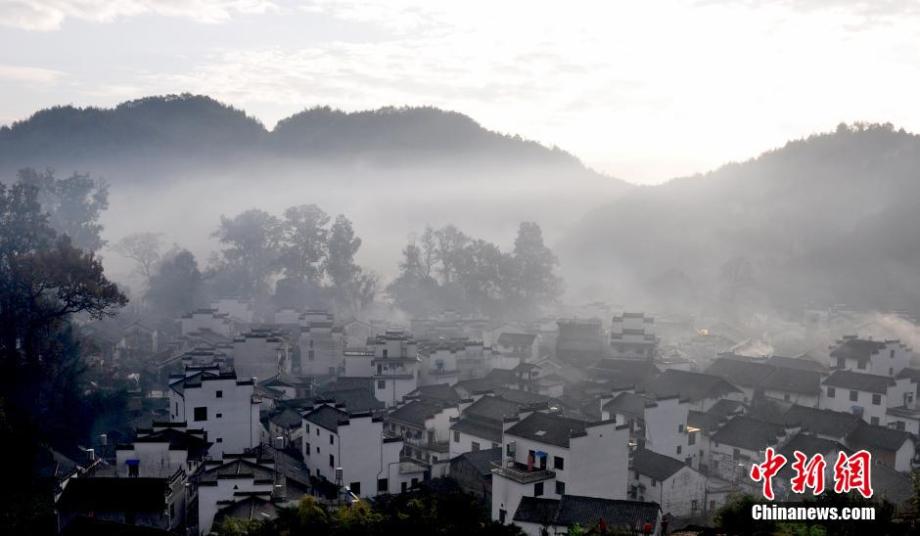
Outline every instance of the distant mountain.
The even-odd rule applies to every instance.
[[[920,309],[920,137],[885,125],[841,125],[836,131],[793,142],[743,163],[731,164],[704,175],[673,180],[661,186],[636,189],[589,214],[559,241],[561,254],[572,279],[593,280],[620,299],[699,306],[754,303],[785,307],[842,303],[865,307]]]
[[[172,167],[196,164],[214,167],[260,158],[275,158],[366,162],[391,165],[417,165],[441,160],[492,165],[551,165],[565,168],[573,173],[598,177],[569,153],[520,138],[486,130],[467,116],[434,108],[384,108],[377,110],[348,113],[326,107],[310,109],[280,121],[272,131],[268,131],[260,122],[241,111],[204,96],[184,94],[143,98],[123,103],[111,109],[60,106],[40,111],[25,120],[0,128],[0,171],[9,172],[25,166],[108,170],[110,163],[144,162],[154,167],[140,170],[142,174],[154,174]]]

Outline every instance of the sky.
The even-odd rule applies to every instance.
[[[839,122],[887,122],[920,133],[920,2],[913,0],[658,0],[585,2],[388,0],[0,0],[0,125],[23,119],[40,108],[61,104],[109,106],[140,96],[187,92],[205,94],[242,109],[271,128],[280,119],[318,104],[354,111],[392,105],[431,105],[467,114],[487,128],[532,139],[570,151],[594,169],[636,183],[656,183],[742,160],[815,132],[831,131]]]

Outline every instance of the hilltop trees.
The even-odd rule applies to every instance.
[[[531,221],[520,224],[514,248],[511,253],[502,252],[499,247],[485,240],[471,238],[451,224],[433,232],[429,227],[422,236],[421,247],[413,242],[404,249],[399,275],[386,289],[398,306],[413,314],[420,314],[446,308],[462,309],[491,314],[531,315],[555,300],[561,291],[561,281],[555,273],[557,262],[555,255],[544,244],[540,227]],[[440,282],[432,276],[433,272],[440,276]]]
[[[271,287],[275,286],[275,296],[280,306],[297,306],[318,298],[350,311],[357,310],[371,302],[376,292],[376,277],[356,264],[355,257],[361,246],[361,239],[356,236],[351,221],[343,215],[337,216],[330,226],[330,217],[316,205],[301,205],[288,208],[280,219],[264,211],[252,209],[231,218],[222,217],[220,226],[213,234],[219,241],[222,247],[210,270],[215,287],[218,293],[251,297],[269,296]]]

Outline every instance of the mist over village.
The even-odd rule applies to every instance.
[[[99,2],[0,0],[0,435],[10,475],[0,494],[0,524],[8,535],[205,536],[488,535],[492,536],[920,534],[920,118],[916,114],[920,10],[910,3],[686,2],[561,6],[289,1]]]

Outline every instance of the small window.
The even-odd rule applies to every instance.
[[[696,432],[690,432],[688,435],[688,445],[695,445],[696,441]]]
[[[330,445],[334,444],[334,437],[331,433],[329,436],[329,441]]]
[[[387,477],[382,479],[378,479],[377,482],[377,492],[380,493],[386,493],[388,490],[388,481]]]
[[[308,456],[311,454],[311,447],[310,443],[306,443],[305,446],[305,451]]]
[[[455,443],[459,443],[460,441],[460,435],[459,431],[454,431],[453,434],[453,440]]]
[[[678,455],[682,454],[682,446],[680,445],[679,444],[676,448],[676,452]]]
[[[223,396],[223,391],[221,390],[217,390],[216,393],[216,398],[222,398]]]
[[[652,479],[651,482],[651,486],[653,487],[657,487],[657,481],[654,479]]]
[[[826,389],[828,399],[829,398],[835,398],[835,388],[833,387],[827,387],[827,391]]]
[[[849,394],[849,400],[852,401],[858,401],[858,392],[854,390],[851,390]]]
[[[194,421],[207,421],[207,407],[195,407],[194,410]]]
[[[386,388],[386,384],[385,380],[378,380],[377,383],[377,388],[380,389],[384,389]]]
[[[789,401],[791,400],[791,397],[789,393],[784,393],[784,401],[788,402]]]
[[[734,460],[738,460],[740,458],[741,454],[740,449],[736,448],[734,449],[733,450],[733,458]]]
[[[871,417],[870,422],[870,424],[875,425],[879,425],[879,418],[877,417]]]
[[[555,486],[555,488],[556,494],[561,496],[565,494],[565,483],[560,481],[556,481]]]
[[[894,358],[895,356],[895,351],[896,350],[892,349],[890,351],[890,358]]]
[[[308,360],[310,361],[314,361],[315,359],[315,353],[312,349],[308,351]]]
[[[506,522],[507,512],[505,509],[500,509],[499,512],[499,522],[503,524]]]
[[[895,424],[895,429],[896,429],[900,431],[904,431],[905,429],[905,422],[903,421],[897,421]]]
[[[349,486],[350,490],[354,495],[359,496],[361,495],[361,486],[360,482],[352,482]]]
[[[698,501],[697,499],[693,499],[691,502],[691,510],[692,512],[696,512],[698,510],[699,506]]]
[[[534,484],[534,497],[538,497],[543,496],[544,490],[544,484],[543,482],[539,482]]]
[[[316,428],[316,435],[319,436],[320,436],[320,429],[318,428]]]
[[[875,405],[881,405],[881,395],[879,394],[873,394],[872,397],[872,404]]]
[[[217,419],[221,419],[222,417],[222,413],[216,413],[215,418]]]
[[[219,437],[217,438],[216,439],[216,443],[222,443],[223,441],[223,439]]]
[[[471,444],[471,448],[472,452],[476,452],[480,450],[480,444],[477,442],[472,442]]]
[[[307,424],[305,426],[305,433],[308,434],[310,433],[310,426],[311,425]]]
[[[559,456],[554,456],[554,469],[559,470],[564,470],[564,458]]]
[[[678,431],[679,433],[683,433],[684,431],[684,425],[682,424],[678,424]]]
[[[335,460],[334,455],[330,454],[329,457],[329,466],[334,468],[335,464]]]

